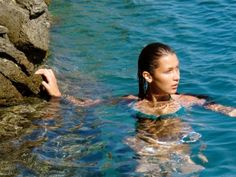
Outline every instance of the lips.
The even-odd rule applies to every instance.
[[[178,86],[178,84],[175,84],[171,86],[173,87],[171,88],[176,89]]]

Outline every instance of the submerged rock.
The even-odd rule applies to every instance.
[[[13,106],[1,107],[0,108],[0,144],[5,141],[17,138],[23,135],[28,134],[34,130],[35,129],[35,125],[33,124],[33,120],[35,120],[40,119],[46,115],[47,115],[47,107],[48,109],[47,103],[49,102],[43,101],[40,99],[35,97],[33,98],[34,97],[30,98],[24,99],[21,104]]]
[[[48,8],[49,1],[39,0],[0,0],[0,77],[1,81],[0,90],[0,105],[7,105],[21,101],[25,97],[42,95],[40,87],[42,80],[41,76],[35,76],[34,74],[35,70],[43,64],[47,56],[48,51],[49,35],[50,22]]]

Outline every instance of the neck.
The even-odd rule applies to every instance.
[[[152,89],[149,89],[147,90],[146,99],[154,103],[159,102],[166,101],[170,101],[171,97],[171,95],[166,93],[154,93],[150,90]]]

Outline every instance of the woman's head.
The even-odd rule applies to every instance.
[[[151,87],[152,91],[160,94],[166,94],[164,93],[170,94],[176,91],[179,80],[179,63],[174,51],[168,46],[164,44],[160,43],[152,43],[144,47],[139,56],[138,65],[139,92],[139,98],[143,99],[146,95],[147,89],[147,87]]]

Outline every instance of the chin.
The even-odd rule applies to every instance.
[[[163,94],[176,94],[177,92],[177,88],[172,89],[174,88],[169,88],[171,89],[166,89],[164,92],[164,90],[160,93]]]
[[[177,89],[174,89],[170,91],[169,94],[176,94],[177,93]]]

